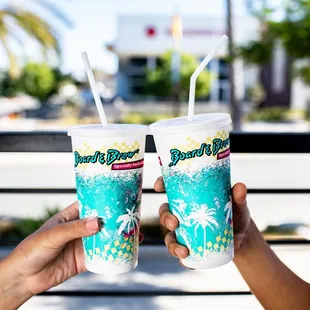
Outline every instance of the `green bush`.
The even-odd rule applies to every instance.
[[[146,92],[151,95],[159,97],[169,97],[173,95],[172,70],[172,59],[173,55],[171,51],[165,53],[160,57],[158,67],[154,70],[147,70],[147,87]],[[199,62],[196,58],[191,55],[187,54],[181,54],[180,58],[180,99],[187,99],[189,91],[190,81],[191,76],[198,66]],[[212,75],[208,70],[204,70],[200,74],[196,82],[196,94],[195,92],[196,99],[203,98],[207,97],[210,92],[210,88],[212,80]]]
[[[36,231],[37,230],[51,217],[56,214],[60,211],[60,209],[56,207],[57,208],[47,209],[46,210],[43,216],[39,218],[24,218],[12,223],[11,227],[5,232],[1,234],[3,239],[9,241],[21,240],[25,238]]]
[[[255,122],[255,121],[274,122],[283,122],[288,121],[289,117],[288,119],[289,110],[284,108],[274,107],[276,108],[264,108],[256,109],[249,113],[246,117],[246,121]]]
[[[55,74],[52,68],[48,64],[42,63],[28,63],[24,68],[22,74],[20,78],[20,82],[24,91],[29,95],[40,100],[41,102],[47,99],[55,87],[57,83]]]

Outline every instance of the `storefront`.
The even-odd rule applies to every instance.
[[[117,54],[119,61],[119,69],[117,79],[117,86],[118,94],[122,96],[125,100],[138,100],[145,99],[141,94],[145,85],[145,68],[151,69],[155,68],[158,62],[158,58],[164,53],[173,48],[173,39],[171,31],[172,20],[171,16],[142,15],[132,16],[119,16],[118,21],[118,34],[112,50]],[[183,36],[180,51],[194,55],[199,60],[203,59],[207,53],[211,51],[226,31],[225,19],[218,17],[193,16],[182,18],[183,30]],[[210,95],[207,99],[216,102],[227,102],[229,98],[228,67],[225,59],[227,55],[227,46],[225,46],[211,63],[208,68],[213,74],[214,78]],[[241,44],[255,38],[257,31],[257,24],[254,19],[247,17],[236,17],[234,22],[235,32],[235,40],[237,44]],[[242,61],[238,61],[236,65],[237,93],[241,99],[244,96],[246,88],[255,82],[253,75],[249,73]]]

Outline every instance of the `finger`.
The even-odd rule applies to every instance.
[[[141,244],[142,243],[144,239],[144,236],[141,232],[139,235],[139,244]]]
[[[174,231],[179,225],[178,219],[171,213],[169,209],[169,205],[167,203],[163,203],[165,204],[162,204],[159,210],[160,222],[160,224],[164,226],[170,230],[170,231]]]
[[[165,238],[165,243],[167,247],[170,254],[171,255],[178,258],[183,258],[183,259],[187,257],[189,253],[187,248],[183,246],[178,243],[177,242],[175,235],[175,233],[171,232],[167,234]]]
[[[81,239],[78,239],[74,241],[75,254],[77,273],[79,274],[85,272],[86,270],[84,257],[84,253],[83,244]]]
[[[78,202],[74,202],[73,204],[56,214],[49,219],[40,227],[36,233],[41,232],[47,230],[56,225],[67,222],[75,220],[79,218]]]
[[[242,213],[247,211],[247,200],[246,202],[247,194],[247,190],[246,186],[242,183],[238,183],[233,187],[232,194],[233,198],[234,212],[238,213]]]
[[[67,222],[56,225],[49,229],[40,233],[39,236],[37,236],[41,245],[48,248],[57,249],[62,247],[72,240],[84,237],[91,236],[98,232],[100,228],[99,222],[97,218],[89,218],[85,219]]]
[[[159,177],[156,181],[154,185],[154,188],[156,192],[164,192],[165,190],[164,181],[163,183],[163,178],[161,177]]]
[[[62,215],[66,222],[67,222],[75,220],[79,218],[79,212],[78,203],[77,201],[75,202],[66,208],[62,211],[59,213]]]

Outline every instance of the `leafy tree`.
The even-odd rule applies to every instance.
[[[45,99],[46,100],[56,86],[56,78],[53,69],[44,63],[28,63],[24,68],[22,74],[20,78],[20,83],[23,90],[29,95],[39,99],[42,103]]]
[[[147,93],[155,96],[162,97],[169,97],[173,95],[173,86],[171,77],[172,75],[171,67],[172,53],[168,52],[161,56],[158,67],[152,71],[147,71]],[[183,99],[188,98],[190,82],[190,78],[193,73],[196,69],[199,64],[198,60],[192,56],[187,54],[182,54],[181,57],[180,80],[180,98]],[[197,80],[196,85],[196,98],[202,98],[207,97],[210,91],[211,74],[206,70],[200,74]]]
[[[18,95],[19,92],[22,91],[19,79],[15,79],[10,76],[8,72],[3,72],[0,76],[0,97],[5,97],[12,98]]]
[[[239,56],[243,57],[248,62],[253,64],[262,65],[267,64],[271,61],[273,48],[276,41],[280,40],[284,46],[289,56],[296,60],[301,59],[310,59],[310,0],[295,0],[287,1],[284,8],[284,18],[280,21],[272,21],[271,18],[272,9],[267,8],[266,4],[266,0],[256,0],[256,2],[264,2],[265,6],[261,6],[259,9],[253,10],[253,4],[248,6],[253,15],[259,17],[262,22],[261,26],[262,30],[260,39],[256,41],[252,41],[246,45],[239,47]],[[307,84],[310,84],[309,74],[310,70],[310,65],[306,65],[297,71],[297,72]],[[248,0],[248,4],[252,2]]]

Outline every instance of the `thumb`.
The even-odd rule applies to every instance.
[[[246,186],[242,183],[237,183],[233,188],[232,192],[233,204],[233,209],[234,213],[238,214],[242,214],[248,211],[247,206],[247,200],[246,202],[247,194],[247,190]]]
[[[100,227],[99,222],[97,218],[89,218],[85,219],[77,220],[59,224],[41,233],[40,239],[42,240],[45,247],[54,248],[60,248],[62,247],[72,240],[84,237],[91,236],[95,234],[99,231]]]

